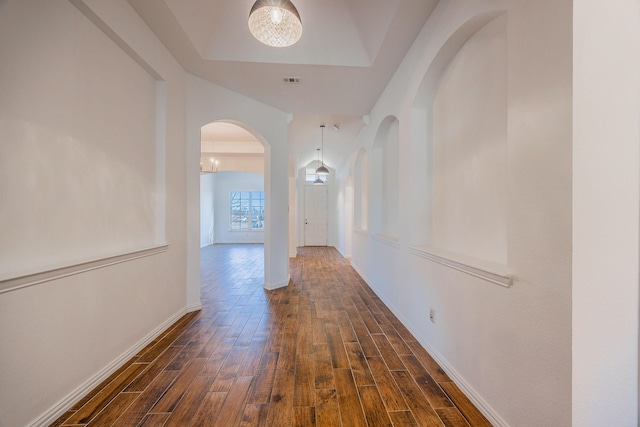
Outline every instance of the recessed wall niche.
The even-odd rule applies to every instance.
[[[34,38],[27,27],[6,32],[11,37],[3,40],[3,46],[21,46],[19,50],[4,51],[1,88],[2,98],[0,105],[2,152],[0,159],[0,193],[3,199],[0,214],[0,282],[73,267],[146,250],[165,244],[165,182],[166,86],[159,75],[119,39],[84,16],[82,11],[67,4],[68,10],[55,16],[45,39]],[[17,222],[28,225],[24,227],[10,227]]]
[[[396,117],[390,116],[383,120],[379,127],[374,141],[371,158],[372,170],[369,175],[371,182],[369,221],[370,230],[375,234],[381,235],[393,239],[397,239],[399,234],[399,123]]]
[[[507,263],[507,15],[473,19],[448,41],[433,62],[433,66],[426,75],[414,106],[413,119],[420,123],[413,135],[412,152],[427,161],[420,178],[427,180],[426,189],[419,196],[426,208],[429,225],[422,233],[420,244],[436,250],[502,265]],[[414,166],[413,175],[418,176]]]

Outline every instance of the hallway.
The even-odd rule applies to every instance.
[[[221,245],[203,248],[201,252],[202,292],[202,310],[186,315],[76,405],[52,426],[356,426],[491,426],[488,422],[348,264],[334,248],[299,248],[297,258],[291,260],[291,281],[288,287],[272,291],[263,290],[263,247],[259,245]]]

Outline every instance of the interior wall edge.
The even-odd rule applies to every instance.
[[[69,0],[86,18],[95,24],[97,28],[98,28],[136,62],[152,77],[156,80],[161,81],[165,80],[157,70],[156,70],[145,60],[124,40],[95,12],[91,8],[84,0]]]

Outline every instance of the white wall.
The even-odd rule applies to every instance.
[[[341,254],[344,258],[351,258],[351,250],[352,246],[351,237],[351,231],[354,227],[353,221],[354,217],[354,195],[353,178],[347,175],[344,186],[334,186],[337,192],[337,196],[335,206],[335,212],[332,217],[336,224],[335,231],[336,235],[335,239],[335,247]]]
[[[42,14],[40,5],[18,7],[10,3],[5,6],[2,51],[3,60],[2,77],[3,154],[0,158],[0,190],[3,206],[0,224],[3,240],[0,256],[0,277],[11,277],[156,244],[155,161],[149,154],[155,152],[156,137],[155,121],[156,79],[70,4],[53,2],[44,9],[53,16],[46,35],[42,34],[41,23],[34,19],[12,31],[8,21],[24,19],[29,13]],[[75,29],[84,35],[83,43],[74,43]],[[73,72],[69,64],[81,65],[83,72]],[[26,227],[15,227],[15,220],[23,221]]]
[[[355,149],[371,150],[381,123],[389,116],[397,117],[399,125],[400,230],[398,243],[361,231],[353,232],[352,264],[495,425],[529,426],[534,425],[570,426],[571,422],[571,130],[572,28],[571,1],[484,1],[440,2],[369,116],[371,124],[360,132]],[[430,241],[430,232],[418,218],[430,216],[435,203],[430,194],[431,152],[426,148],[436,123],[429,122],[440,79],[454,60],[468,67],[469,75],[491,75],[506,91],[507,115],[494,139],[507,148],[506,165],[502,163],[506,192],[503,186],[496,199],[504,213],[495,219],[503,246],[501,274],[512,273],[513,284],[508,288],[475,276],[473,267],[489,268],[466,258],[436,259],[421,246]],[[495,42],[495,28],[482,29],[497,18],[502,20],[502,44],[507,46],[501,69],[478,60],[478,54]],[[479,113],[460,107],[451,119],[460,121],[448,129],[480,125],[473,115]],[[467,93],[451,89],[443,102],[464,106],[476,92]],[[457,199],[457,210],[474,196],[456,187],[447,196]],[[465,152],[452,153],[452,159],[466,166]],[[495,157],[477,166],[483,175]],[[436,323],[429,322],[429,308],[435,309]],[[489,111],[489,121],[499,118],[499,110]],[[447,265],[471,267],[469,274]],[[465,142],[473,135],[474,129],[464,129]],[[369,181],[375,183],[375,174],[370,172]],[[464,212],[470,222],[474,212]],[[345,179],[337,184],[347,186]],[[475,252],[484,255],[485,248]]]
[[[230,231],[230,193],[234,191],[264,191],[264,176],[260,174],[241,172],[220,172],[216,174],[215,189],[215,210],[216,214],[215,229],[215,243],[227,244],[234,243],[264,243],[264,231]]]
[[[215,221],[215,215],[214,202],[216,195],[215,186],[217,174],[215,173],[205,173],[200,175],[200,247],[202,248],[213,244],[215,240],[215,231],[214,227]]]
[[[298,210],[297,205],[297,183],[295,177],[289,177],[289,214],[288,212],[289,219],[289,257],[292,258],[297,255],[297,214]]]
[[[639,213],[640,103],[640,14],[638,2],[631,0],[617,0],[605,2],[574,2],[574,31],[573,174],[573,408],[573,425],[577,427],[615,426],[638,426],[638,278],[639,272],[638,229]]]
[[[54,0],[30,2],[7,0],[0,3],[0,90],[3,94],[0,104],[0,199],[0,256],[5,276],[0,278],[0,413],[0,426],[49,425],[70,405],[169,324],[190,309],[186,304],[185,126],[184,113],[185,97],[184,72],[124,0],[63,1]],[[26,273],[37,273],[52,266],[65,266],[64,270],[11,278],[13,266]],[[93,263],[76,264],[89,257]]]

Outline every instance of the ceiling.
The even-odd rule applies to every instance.
[[[127,0],[187,72],[291,114],[293,118],[288,132],[292,158],[299,168],[315,158],[320,142],[320,124],[325,123],[325,161],[329,166],[339,165],[352,150],[349,145],[363,124],[363,119],[369,112],[437,4],[436,0],[293,0],[303,22],[303,34],[299,43],[287,48],[274,48],[263,45],[252,37],[247,26],[248,13],[255,0]],[[300,83],[283,83],[286,77],[299,77]],[[340,130],[332,128],[336,123]]]

